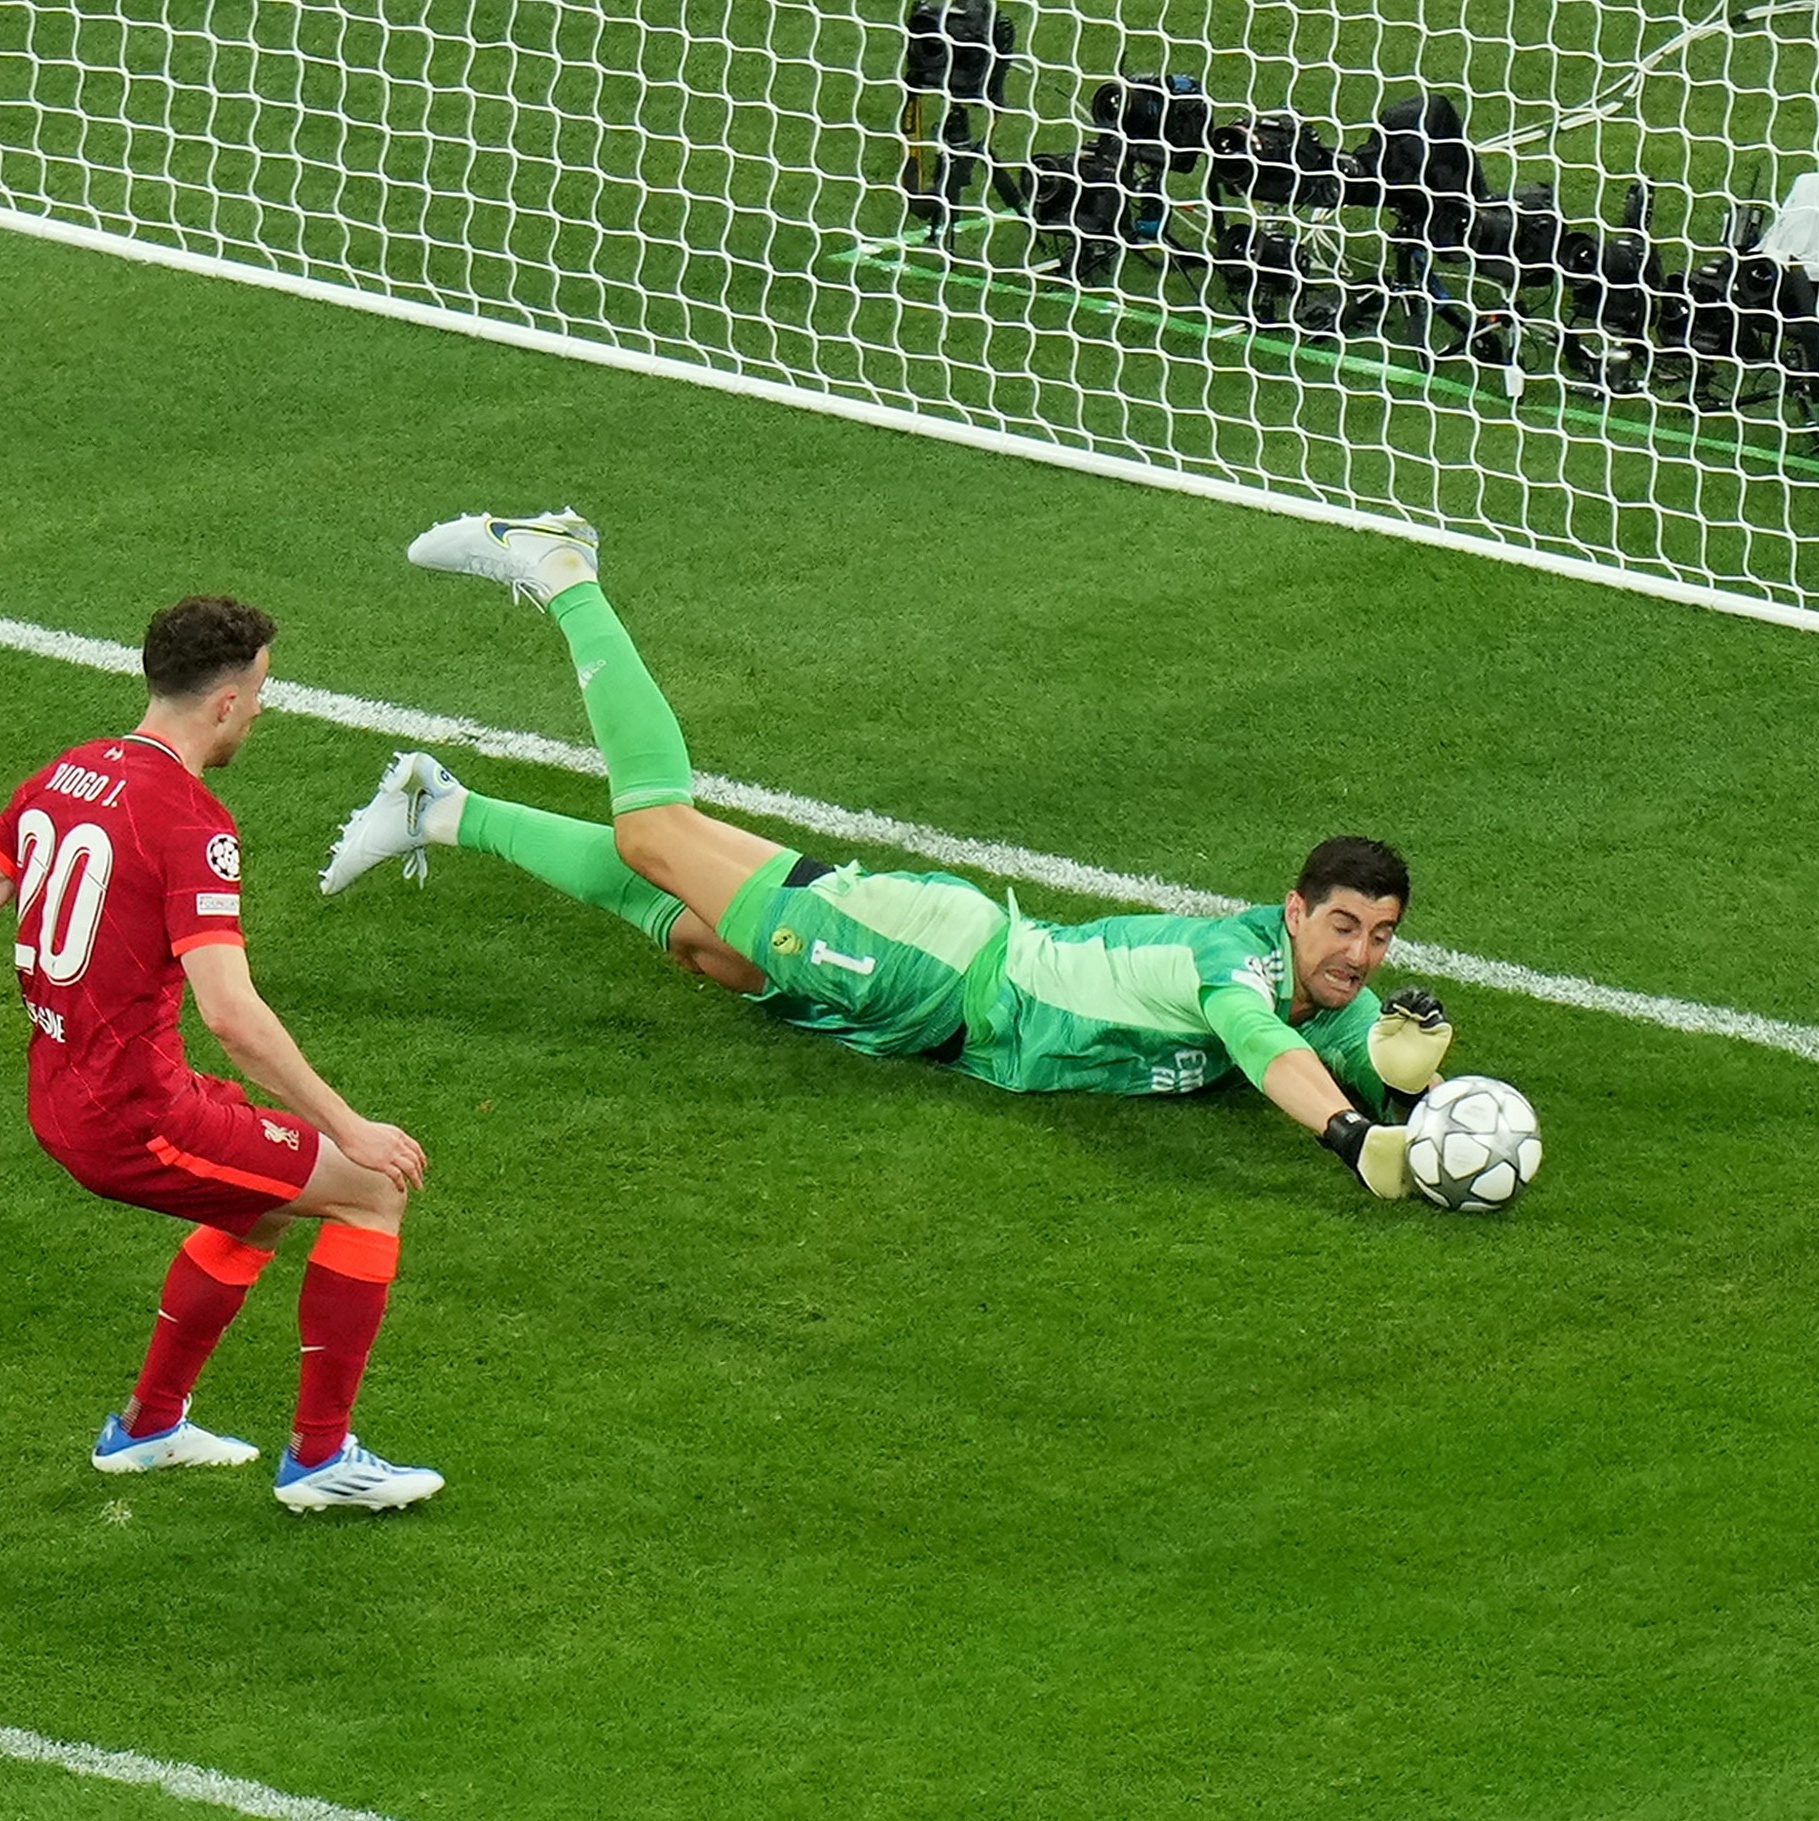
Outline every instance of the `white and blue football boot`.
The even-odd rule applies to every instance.
[[[427,881],[429,836],[423,822],[428,808],[465,789],[449,770],[427,752],[396,753],[373,798],[349,818],[332,847],[327,867],[320,873],[320,889],[325,896],[339,893],[368,871],[390,859],[404,859],[404,877],[421,885]]]
[[[394,1465],[361,1446],[351,1432],[338,1453],[314,1468],[304,1469],[288,1447],[281,1458],[274,1488],[276,1500],[297,1512],[344,1507],[380,1511],[400,1508],[426,1499],[444,1487],[444,1477],[430,1468]]]
[[[91,1453],[91,1464],[100,1471],[114,1474],[143,1472],[172,1467],[243,1465],[258,1458],[258,1448],[236,1437],[214,1434],[187,1420],[187,1401],[183,1418],[169,1429],[138,1438],[127,1433],[118,1414],[109,1414]]]

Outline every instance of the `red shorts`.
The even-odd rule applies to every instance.
[[[97,1195],[242,1236],[265,1214],[294,1200],[307,1183],[317,1161],[321,1137],[312,1125],[286,1110],[253,1106],[238,1084],[199,1074],[192,1079],[192,1090],[168,1107],[149,1132],[103,1129],[79,1147],[38,1138],[42,1148],[82,1186]]]

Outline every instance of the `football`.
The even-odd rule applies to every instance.
[[[1540,1167],[1543,1153],[1536,1116],[1528,1100],[1510,1084],[1485,1076],[1460,1076],[1429,1090],[1410,1115],[1408,1161],[1419,1193],[1434,1204],[1453,1211],[1488,1212],[1508,1208],[1528,1186]]]

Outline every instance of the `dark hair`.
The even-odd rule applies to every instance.
[[[143,644],[142,665],[151,696],[165,698],[193,698],[206,693],[228,677],[244,671],[276,636],[276,624],[264,611],[229,597],[190,596],[158,612],[149,623]]]
[[[1410,882],[1407,865],[1397,851],[1386,844],[1360,836],[1342,834],[1322,842],[1308,856],[1294,889],[1311,910],[1338,889],[1353,889],[1369,899],[1395,898],[1405,912],[1409,904]]]

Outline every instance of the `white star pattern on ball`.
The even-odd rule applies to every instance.
[[[1511,1085],[1485,1076],[1460,1076],[1431,1090],[1416,1106],[1409,1120],[1409,1166],[1420,1194],[1438,1206],[1454,1211],[1490,1212],[1508,1208],[1527,1187],[1539,1169],[1543,1154],[1537,1118],[1528,1100]]]

